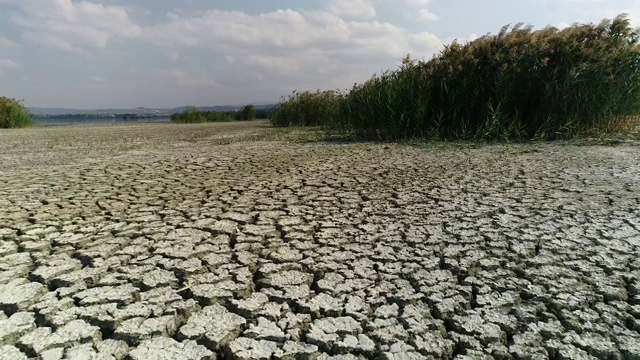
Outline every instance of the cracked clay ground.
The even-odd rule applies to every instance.
[[[637,146],[569,146],[560,144],[467,146],[439,145],[420,147],[363,143],[329,143],[295,140],[305,133],[272,129],[262,122],[240,124],[91,126],[0,130],[0,359],[328,359],[546,359],[640,359],[640,169]]]

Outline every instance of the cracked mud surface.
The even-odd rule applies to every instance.
[[[297,136],[294,132],[271,129],[258,122],[242,124],[96,126],[0,131],[0,357],[4,359],[321,359],[512,359],[640,359],[640,168],[637,146],[579,147],[556,144],[418,148],[398,145],[276,141]]]

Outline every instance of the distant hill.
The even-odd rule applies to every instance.
[[[145,108],[123,109],[84,109],[62,108],[51,108],[29,107],[29,111],[34,115],[62,115],[71,114],[94,115],[128,114],[154,114],[167,113],[171,112],[171,109],[151,109]]]
[[[141,107],[129,109],[84,109],[62,108],[53,108],[31,107],[28,108],[33,115],[40,116],[55,116],[71,114],[92,115],[117,115],[124,114],[147,115],[168,115],[181,112],[185,110],[187,106],[168,109],[156,109]],[[197,108],[204,111],[233,111],[241,109],[244,105],[221,105],[219,106],[198,106]],[[277,104],[255,104],[256,109],[268,109],[272,108]]]

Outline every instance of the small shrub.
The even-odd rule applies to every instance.
[[[244,121],[255,120],[257,112],[256,111],[255,106],[251,105],[247,105],[240,111],[236,114],[236,119],[239,120]]]
[[[29,126],[32,122],[32,117],[21,101],[6,97],[0,97],[0,128],[15,128]]]
[[[204,112],[204,116],[206,120],[206,122],[227,122],[234,121],[235,119],[234,114],[231,112],[219,111],[215,111],[213,112]]]

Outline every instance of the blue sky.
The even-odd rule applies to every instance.
[[[416,58],[428,58],[455,38],[465,41],[490,32],[495,33],[504,25],[522,22],[539,28],[549,25],[561,27],[576,22],[595,22],[627,12],[634,24],[640,15],[640,0],[324,0],[253,0],[85,0],[0,0],[0,95],[24,99],[27,106],[89,108],[132,107],[142,106],[167,108],[185,105],[241,104],[274,101],[296,89],[345,89],[379,71],[396,67],[407,53]]]

